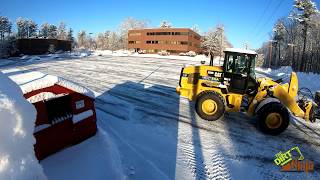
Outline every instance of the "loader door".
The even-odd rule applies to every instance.
[[[251,60],[247,55],[235,53],[229,53],[231,54],[226,54],[225,58],[224,69],[225,70],[224,77],[225,78],[229,79],[229,91],[235,93],[241,94],[245,94],[248,88],[248,82],[251,78],[250,77],[250,72]]]

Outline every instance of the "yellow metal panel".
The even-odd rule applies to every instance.
[[[312,106],[312,102],[309,101],[309,103],[308,101],[305,107],[306,110],[305,115],[305,119],[306,121],[310,121],[310,113]]]
[[[255,97],[250,104],[249,107],[248,111],[248,115],[252,116],[256,107],[260,101],[261,102],[267,95],[267,91],[265,90],[261,90],[260,92],[259,90]]]
[[[298,88],[298,80],[297,76],[295,72],[292,72],[291,74],[290,83],[289,87],[288,92],[291,97],[295,97],[297,96]]]
[[[300,117],[304,118],[305,113],[304,112],[298,105],[296,102],[295,97],[295,96],[293,97],[287,92],[285,88],[280,85],[277,85],[270,90],[273,91],[273,96],[274,96],[280,100],[285,106],[289,108],[294,115]]]
[[[208,90],[217,91],[219,94],[222,91],[218,88],[210,87],[206,87],[202,86],[202,83],[209,85],[214,85],[218,86],[220,83],[211,82],[206,80],[200,79],[198,78],[208,76],[208,71],[211,71],[222,72],[222,67],[214,66],[210,66],[205,65],[201,66],[191,66],[184,68],[183,73],[188,75],[187,77],[182,75],[181,80],[181,87],[176,87],[180,89],[178,93],[182,96],[186,97],[190,100],[194,100],[197,95],[206,90]]]
[[[226,111],[227,110],[229,112],[238,112],[240,111],[241,101],[242,103],[242,98],[243,96],[239,94],[230,93],[225,95],[225,99],[228,98],[229,105],[230,104],[234,106],[235,107],[231,108],[227,107]]]

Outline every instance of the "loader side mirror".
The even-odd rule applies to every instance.
[[[205,61],[200,61],[200,62],[203,66],[205,63]]]

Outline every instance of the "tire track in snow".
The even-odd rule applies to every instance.
[[[179,144],[179,159],[184,162],[193,176],[194,177],[198,179],[230,179],[229,171],[227,167],[224,162],[223,158],[220,154],[216,153],[212,153],[204,152],[205,155],[210,154],[210,157],[208,157],[209,161],[210,162],[206,162],[204,159],[194,152],[194,148],[200,148],[191,144],[183,143],[183,142]]]

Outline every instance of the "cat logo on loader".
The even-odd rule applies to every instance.
[[[255,71],[255,62],[257,55],[255,51],[230,48],[225,49],[225,56],[223,66],[214,66],[211,59],[210,65],[190,66],[182,68],[179,82],[179,86],[175,89],[180,95],[186,97],[191,101],[195,101],[195,109],[198,115],[203,119],[211,121],[221,118],[225,112],[234,112],[245,111],[249,116],[258,115],[258,125],[261,131],[267,134],[276,135],[281,133],[288,127],[290,119],[290,112],[295,116],[313,122],[319,118],[319,102],[317,104],[312,101],[305,99],[296,100],[298,92],[298,79],[295,72],[291,72],[291,78],[289,83],[282,83],[282,79],[274,81],[270,78],[265,77],[261,78],[256,78]]]

